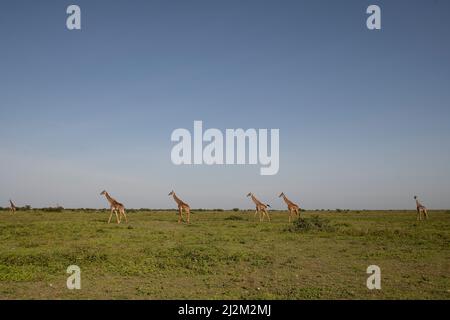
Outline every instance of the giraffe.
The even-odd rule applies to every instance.
[[[288,199],[284,193],[283,191],[279,196],[279,197],[283,197],[283,199],[287,205],[289,213],[289,223],[291,222],[291,218],[294,214],[298,216],[299,216],[299,212],[300,208],[299,206]]]
[[[247,194],[247,197],[251,197],[252,201],[254,202],[256,206],[255,217],[259,212],[260,221],[262,221],[264,220],[264,216],[267,216],[269,223],[270,221],[270,217],[267,211],[267,207],[271,207],[269,206],[271,205],[265,204],[260,201],[251,193],[251,192]]]
[[[415,201],[416,201],[417,219],[418,220],[422,220],[422,214],[423,214],[425,219],[428,219],[427,208],[418,201],[417,196],[414,196]]]
[[[190,207],[187,203],[183,202],[180,198],[179,199],[173,190],[168,194],[168,196],[172,196],[178,207],[179,215],[178,223],[181,223],[182,219],[182,215],[183,209],[185,210],[187,217],[187,222],[189,225],[190,221]]]
[[[117,220],[117,224],[120,224],[121,220],[121,217],[124,216],[127,223],[129,222],[125,213],[125,209],[124,205],[120,203],[110,196],[106,191],[107,190],[103,190],[100,194],[100,195],[104,195],[110,204],[111,212],[108,222],[108,225],[111,221],[111,219],[114,212]],[[119,212],[119,216],[118,214],[117,212]]]
[[[14,204],[10,198],[9,203],[10,201],[10,212],[13,214],[16,212],[17,208]]]

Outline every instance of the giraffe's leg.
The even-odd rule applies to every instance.
[[[424,209],[424,218],[427,219],[428,219],[428,216],[427,209]]]
[[[121,209],[120,213],[122,214],[120,215],[123,215],[125,219],[126,223],[128,223],[127,215],[126,214],[124,209]]]
[[[114,212],[116,216],[117,224],[120,224],[121,222],[121,221],[118,214],[117,209],[115,209]]]
[[[187,216],[187,222],[189,225],[190,221],[190,208],[185,208],[185,209]]]
[[[111,220],[113,213],[113,209],[111,209],[111,213],[109,217],[108,224],[112,221]]]
[[[269,214],[267,210],[268,209],[264,209],[264,212],[267,217],[268,221],[270,222],[271,221],[270,218]]]
[[[256,210],[254,216],[255,218],[258,213],[258,210]]]
[[[180,206],[179,211],[179,216],[178,223],[181,223],[182,219],[182,209]]]
[[[289,210],[289,223],[291,223],[291,218],[292,212],[293,211]]]
[[[262,219],[261,221],[264,221],[265,216],[266,218],[266,213],[264,208],[262,208],[261,207],[260,212]]]

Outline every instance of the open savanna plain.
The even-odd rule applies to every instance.
[[[61,212],[45,212],[37,210],[19,211],[14,215],[0,210],[0,299],[450,299],[450,211],[431,211],[429,221],[416,221],[415,211],[308,211],[300,213],[308,221],[320,221],[320,228],[303,228],[301,224],[289,224],[286,212],[271,212],[272,221],[260,223],[251,211],[198,211],[191,214],[191,224],[177,224],[176,211],[128,211],[129,224],[106,224],[110,212],[98,211],[65,210]],[[370,265],[379,265],[382,276],[382,290],[368,290],[366,269]],[[81,269],[81,290],[67,290],[68,265],[78,265]]]

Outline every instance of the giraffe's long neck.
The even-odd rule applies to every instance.
[[[419,207],[423,207],[423,206],[416,198],[416,206]]]
[[[175,193],[172,194],[174,195],[172,195],[175,202],[179,205],[183,203],[182,200],[177,197]]]
[[[257,205],[261,205],[262,204],[252,193],[251,197],[253,202]]]
[[[15,207],[15,206],[11,200],[9,200],[11,207]]]
[[[105,197],[106,197],[108,201],[111,205],[114,204],[115,200],[112,198],[110,196],[106,191],[105,193]]]
[[[283,198],[286,204],[289,205],[292,203],[283,193]]]

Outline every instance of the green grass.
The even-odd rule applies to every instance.
[[[130,224],[107,224],[108,213],[99,211],[86,212],[65,210],[60,212],[20,211],[13,215],[5,211],[0,212],[0,299],[282,299],[450,299],[450,213],[446,211],[431,211],[429,221],[416,222],[414,211],[302,212],[305,221],[289,225],[287,212],[271,212],[272,222],[259,223],[252,213],[243,211],[199,212],[191,215],[191,225],[178,225],[175,212],[138,211],[129,214]],[[366,268],[371,264],[379,265],[382,273],[382,290],[368,290],[366,286]],[[82,289],[70,291],[66,287],[66,268],[73,263],[81,268]]]

